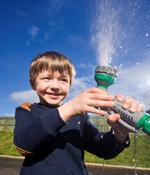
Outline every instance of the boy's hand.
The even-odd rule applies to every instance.
[[[90,112],[95,114],[104,115],[107,113],[107,108],[113,107],[114,105],[114,101],[115,97],[112,95],[108,94],[105,90],[94,87],[94,88],[89,89],[84,91],[70,101],[71,105],[72,103],[72,108],[74,112],[72,112],[76,115],[77,114],[84,114]]]
[[[89,112],[92,113],[100,115],[106,115],[107,113],[107,109],[114,106],[114,101],[115,97],[114,96],[109,94],[104,90],[99,88],[94,87],[80,93],[80,94],[75,97],[68,102],[64,104],[58,108],[60,115],[65,122],[67,122],[70,118],[79,114],[85,114]]]
[[[122,102],[122,107],[125,109],[129,109],[129,111],[133,113],[138,111],[138,112],[142,111],[143,106],[141,105],[143,104],[139,104],[139,102],[137,100],[133,99],[129,96],[127,96],[124,100],[124,97],[120,94],[119,93],[116,97],[116,99],[120,102]]]
[[[119,123],[118,120],[120,119],[120,115],[118,114],[113,114],[111,115],[110,115],[107,121],[110,126],[111,126],[113,131],[114,131],[115,137],[116,137],[118,141],[123,142],[124,142],[125,139],[130,130]],[[118,94],[116,97],[116,99],[120,102],[122,102],[122,106],[124,109],[128,109],[130,112],[134,112],[133,113],[138,111],[138,112],[142,111],[142,106],[137,100],[133,99],[129,96],[128,95],[125,99],[121,94]]]

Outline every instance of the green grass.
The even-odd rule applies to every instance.
[[[17,151],[13,143],[13,132],[5,132],[1,131],[0,134],[0,155],[9,155],[16,156],[20,156],[20,155]]]
[[[117,165],[132,166],[136,165],[138,167],[145,167],[150,168],[150,137],[146,135],[142,134],[139,135],[137,140],[136,143],[136,157],[135,162],[133,162],[134,154],[134,134],[130,134],[131,142],[131,143],[130,147],[124,150],[120,155],[113,159],[109,160],[104,160],[97,157],[87,152],[85,152],[85,162],[107,164]],[[0,155],[7,155],[16,156],[20,156],[20,155],[17,151],[13,143],[13,133],[11,132],[0,132]]]
[[[85,160],[86,162],[97,163],[108,164],[117,165],[132,166],[136,165],[138,167],[145,167],[150,168],[150,137],[146,135],[142,134],[138,135],[138,138],[137,138],[135,143],[134,139],[135,141],[135,136],[134,134],[130,134],[131,142],[130,147],[126,148],[123,152],[116,157],[116,158],[108,160],[100,159],[98,157],[94,156],[89,153],[86,152],[85,156]],[[135,155],[135,160],[134,157],[134,153]],[[136,148],[135,146],[136,143]]]

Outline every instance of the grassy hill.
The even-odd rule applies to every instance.
[[[145,167],[150,168],[150,137],[146,135],[143,134],[139,135],[138,136],[136,139],[135,134],[130,134],[131,142],[131,143],[130,147],[125,149],[120,155],[113,159],[107,160],[100,159],[95,156],[92,155],[88,153],[86,153],[85,160],[87,162],[91,162],[107,164],[118,165],[130,166]]]
[[[134,134],[130,134],[131,142],[131,146],[123,151],[119,156],[113,159],[109,160],[104,160],[97,157],[87,152],[85,152],[85,161],[88,162],[93,163],[97,163],[117,165],[131,166],[144,167],[150,168],[150,137],[146,135],[142,134],[138,135],[137,139]],[[15,146],[13,144],[13,133],[11,132],[0,132],[0,155],[7,155],[16,156],[20,156],[20,155],[16,150]]]

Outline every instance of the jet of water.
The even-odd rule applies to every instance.
[[[119,17],[122,10],[122,7],[120,3],[117,3],[120,1],[107,0],[103,0],[99,1],[97,0],[95,4],[95,14],[93,20],[93,24],[92,31],[94,31],[94,33],[92,36],[92,40],[94,44],[94,46],[96,50],[98,64],[105,66],[109,66],[111,63],[112,59],[116,54],[116,50],[120,43],[122,37],[123,31],[120,21]]]

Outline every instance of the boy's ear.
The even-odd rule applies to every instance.
[[[30,84],[33,90],[35,90],[35,86],[33,81],[30,79],[29,78]]]

